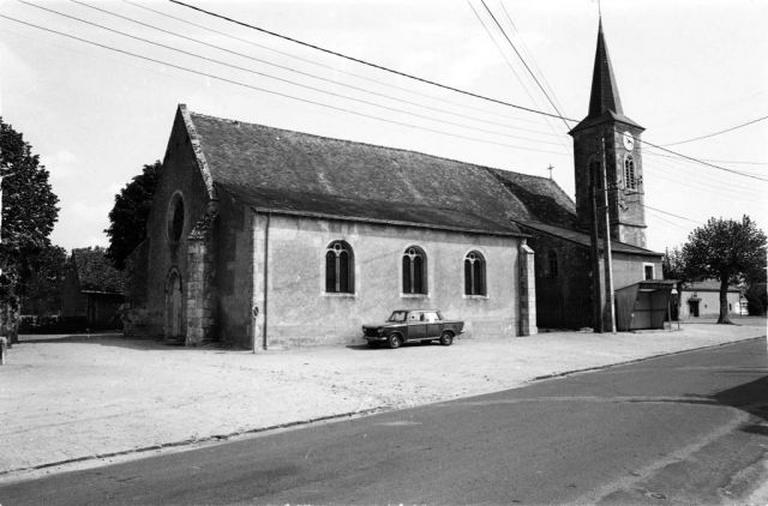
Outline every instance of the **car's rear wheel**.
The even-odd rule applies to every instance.
[[[441,335],[440,339],[440,343],[445,346],[449,346],[453,343],[453,339],[454,337],[452,333],[448,331],[444,331]]]
[[[399,348],[403,343],[403,339],[401,335],[397,334],[391,334],[388,339],[388,343],[390,348],[393,349]]]

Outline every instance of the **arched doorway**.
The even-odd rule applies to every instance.
[[[181,278],[177,270],[174,267],[169,274],[166,289],[166,338],[175,339],[183,338],[183,326],[182,322],[183,314],[183,303]]]

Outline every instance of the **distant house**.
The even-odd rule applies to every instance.
[[[719,298],[720,284],[719,280],[710,279],[696,282],[683,283],[680,292],[680,319],[687,319],[708,316],[710,317],[719,315],[720,307]],[[747,313],[742,308],[745,304],[742,303],[742,297],[739,289],[734,286],[730,286],[727,293],[728,313],[738,315]]]
[[[67,268],[62,288],[62,319],[75,327],[98,329],[121,328],[119,309],[124,300],[124,276],[114,268],[106,257],[104,248],[87,248],[73,249]]]

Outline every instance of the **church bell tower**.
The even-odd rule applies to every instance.
[[[598,31],[588,116],[569,132],[574,141],[576,203],[578,223],[581,228],[589,229],[595,219],[593,215],[592,189],[601,197],[596,200],[603,203],[602,163],[605,167],[609,205],[611,240],[646,248],[643,174],[640,137],[644,128],[624,115],[600,20]],[[598,206],[598,214],[605,208]]]

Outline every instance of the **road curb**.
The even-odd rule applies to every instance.
[[[678,355],[686,353],[718,348],[732,345],[748,341],[765,338],[765,335],[751,337],[747,337],[727,342],[693,348],[671,352],[667,352],[635,359],[603,365],[554,373],[538,376],[524,382],[526,384],[546,380],[559,378],[575,374],[591,372],[628,365],[654,359]]]
[[[184,447],[202,443],[227,441],[242,436],[293,428],[299,426],[338,420],[346,418],[352,418],[374,414],[387,411],[390,406],[380,406],[362,410],[322,416],[305,420],[301,420],[224,434],[218,434],[200,438],[194,438],[119,451],[91,455],[62,460],[33,466],[23,467],[0,471],[0,477],[18,473],[31,472],[56,467],[102,459],[145,453],[164,449]]]
[[[222,442],[245,436],[300,427],[313,424],[360,417],[402,409],[410,409],[418,406],[397,407],[389,405],[384,405],[366,409],[322,416],[256,428],[237,431],[225,434],[216,434],[200,438],[193,438],[118,451],[102,453],[68,459],[31,466],[0,470],[0,478],[7,478],[12,475],[24,473],[30,473],[56,467],[88,462],[111,458],[142,454],[160,450],[178,448],[206,443]],[[560,378],[572,375],[598,371],[632,364],[650,360],[693,352],[724,347],[748,341],[765,338],[765,335],[747,337],[727,342],[659,354],[602,365],[541,375],[524,381],[521,385],[502,390],[514,389],[536,382]],[[433,403],[451,402],[458,399],[445,399]],[[427,403],[419,406],[431,404]]]

